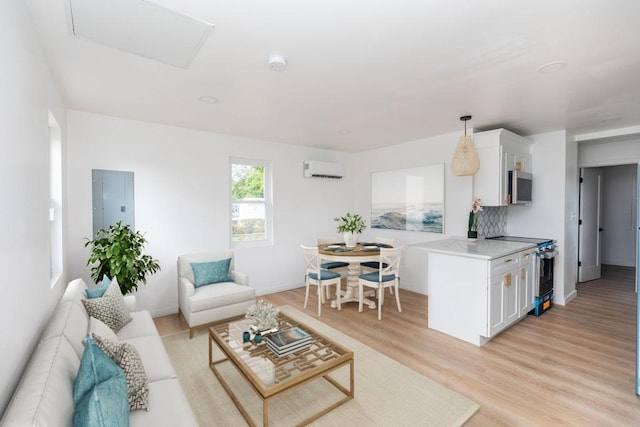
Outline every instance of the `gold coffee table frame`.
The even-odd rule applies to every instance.
[[[209,366],[250,427],[256,425],[236,395],[222,376],[216,365],[227,361],[231,362],[263,401],[263,426],[269,426],[269,402],[301,386],[321,378],[325,379],[346,396],[342,399],[303,421],[298,425],[306,425],[354,398],[354,361],[353,352],[338,344],[309,327],[281,313],[278,317],[280,330],[297,325],[312,336],[312,345],[291,355],[279,358],[266,347],[265,337],[260,345],[242,343],[242,333],[250,328],[248,321],[241,316],[214,324],[209,329]],[[329,373],[350,364],[350,382],[348,390],[328,375]],[[213,347],[214,342],[226,358],[213,361]]]

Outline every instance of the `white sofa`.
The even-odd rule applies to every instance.
[[[37,426],[71,426],[74,408],[73,397],[73,387],[84,349],[83,341],[89,331],[89,317],[81,301],[85,296],[86,285],[82,279],[76,279],[69,284],[46,327],[16,390],[0,422],[1,426],[14,427]],[[130,412],[130,426],[198,426],[197,422],[186,398],[158,332],[148,311],[136,311],[134,296],[126,295],[125,300],[133,320],[117,332],[118,341],[127,341],[136,347],[142,360],[149,382],[149,411],[139,410]]]
[[[195,328],[217,321],[240,315],[245,314],[250,306],[255,304],[255,289],[248,285],[248,275],[234,271],[234,251],[222,251],[224,252],[189,254],[178,256],[178,282],[179,314],[181,313],[190,328],[190,338],[192,338]],[[198,287],[194,286],[195,281],[191,263],[199,263],[224,260],[230,258],[229,277],[233,280],[229,282],[223,282]]]

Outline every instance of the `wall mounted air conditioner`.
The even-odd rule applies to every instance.
[[[303,162],[303,172],[305,178],[319,178],[342,179],[344,175],[344,166],[339,163],[319,161],[311,160]]]

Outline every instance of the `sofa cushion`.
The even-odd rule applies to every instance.
[[[149,383],[156,381],[165,379],[176,378],[177,375],[164,346],[162,340],[159,336],[148,336],[130,339],[126,341],[135,346],[138,351],[147,375]]]
[[[90,316],[89,327],[89,331],[91,334],[95,334],[99,336],[114,342],[118,342],[118,338],[111,328],[110,328],[100,320]]]
[[[145,310],[129,313],[132,318],[132,321],[128,323],[118,331],[117,335],[118,341],[128,341],[132,338],[150,336],[157,336],[158,332],[151,316],[149,312]]]
[[[118,284],[114,280],[105,293],[103,297],[86,300],[81,300],[90,316],[94,317],[102,321],[116,333],[126,324],[133,320],[127,309]]]
[[[242,302],[255,298],[255,290],[251,287],[240,285],[230,282],[219,283],[214,286],[203,286],[195,289],[195,293],[188,298],[189,311],[193,313],[204,310],[230,305],[235,303]]]
[[[135,427],[162,426],[196,427],[199,425],[178,380],[174,378],[149,383],[149,387],[150,391],[149,398],[150,411],[135,411],[130,413],[130,426]]]
[[[227,258],[222,260],[198,263],[200,262],[192,262],[191,265],[193,272],[195,281],[193,282],[195,287],[218,283],[231,281],[229,273],[231,258]]]
[[[106,339],[92,333],[93,340],[124,372],[126,381],[129,407],[130,411],[138,410],[142,409],[149,410],[148,401],[149,394],[148,385],[148,378],[139,354],[136,348],[132,344],[125,342],[120,343]]]
[[[60,302],[63,302],[73,300],[79,303],[82,298],[85,297],[84,291],[87,287],[87,286],[83,279],[76,279],[70,282],[69,282],[61,299]]]
[[[78,300],[68,300],[63,302],[59,303],[44,330],[41,336],[41,340],[45,340],[62,335],[66,336],[76,352],[79,359],[82,355],[84,350],[83,342],[89,330],[89,316]]]
[[[85,289],[85,294],[89,299],[102,297],[110,285],[111,283],[111,279],[105,275],[102,280],[101,284],[97,287],[94,287]]]
[[[85,338],[85,348],[73,388],[73,402],[75,406],[73,417],[73,426],[102,426],[106,427],[129,426],[129,406],[127,396],[127,385],[123,371],[117,366],[113,360],[100,349],[89,335]]]
[[[65,426],[70,425],[73,415],[73,384],[81,361],[67,339],[60,335],[44,341],[38,345],[4,414],[1,423],[3,427],[44,426]]]

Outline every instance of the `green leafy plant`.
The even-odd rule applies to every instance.
[[[148,255],[141,253],[147,241],[142,233],[133,231],[129,225],[121,221],[109,226],[108,230],[100,229],[97,234],[95,240],[88,240],[84,247],[91,246],[91,254],[86,265],[94,265],[91,269],[91,276],[95,283],[100,283],[105,275],[111,279],[116,278],[123,295],[136,291],[140,282],[146,284],[146,276],[161,271],[157,260]]]
[[[334,218],[334,221],[338,221],[337,230],[339,233],[350,232],[358,234],[362,232],[366,227],[364,219],[358,214],[347,213],[343,216],[338,218]]]

